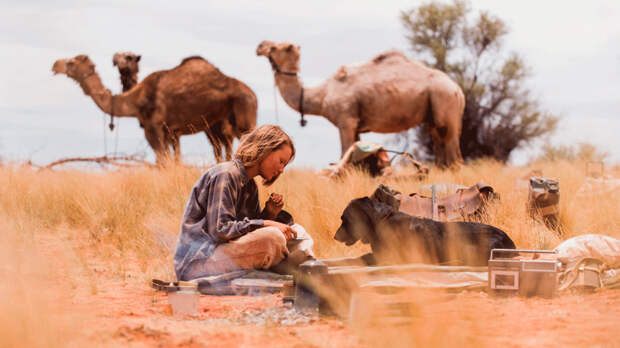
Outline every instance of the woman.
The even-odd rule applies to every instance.
[[[295,148],[291,139],[280,127],[272,125],[264,125],[243,136],[233,160],[213,166],[206,171],[192,189],[184,212],[179,239],[174,259],[176,275],[179,280],[187,280],[244,269],[268,269],[276,266],[281,271],[313,257],[312,250],[313,241],[301,226],[296,224],[292,225],[292,219],[282,208],[283,204],[282,195],[272,194],[261,212],[258,197],[258,189],[253,177],[262,176],[264,185],[269,186],[276,180],[295,155]],[[290,251],[287,247],[287,240],[304,239],[301,243],[290,244]]]

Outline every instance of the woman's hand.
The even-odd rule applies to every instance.
[[[276,221],[270,220],[264,220],[264,226],[269,226],[278,228],[280,231],[284,236],[287,241],[298,238],[297,237],[297,232],[290,226]]]
[[[268,200],[266,201],[263,215],[268,219],[271,220],[275,219],[282,209],[284,203],[282,195],[275,193],[271,193]]]

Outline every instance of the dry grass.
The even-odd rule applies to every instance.
[[[55,277],[58,273],[53,268],[48,257],[44,256],[37,248],[35,240],[37,234],[23,227],[30,225],[19,221],[14,223],[0,222],[0,297],[0,347],[43,347],[64,346],[74,332],[79,332],[80,312],[66,310],[67,298],[63,296],[64,292],[70,285]],[[71,254],[71,248],[65,245],[63,250]],[[58,255],[59,259],[66,255]]]
[[[141,169],[100,173],[72,170],[38,172],[27,167],[6,166],[0,168],[0,213],[3,221],[15,224],[32,236],[47,230],[69,229],[103,252],[152,260],[159,259],[162,266],[170,260],[170,249],[174,248],[181,215],[190,189],[201,174],[198,168],[176,167],[165,170]],[[601,233],[618,237],[620,220],[618,196],[577,199],[576,194],[585,179],[585,172],[580,163],[554,162],[537,166],[545,176],[560,179],[562,235],[550,231],[528,217],[526,210],[527,189],[518,189],[514,183],[532,168],[512,167],[491,161],[482,161],[455,171],[432,171],[427,180],[421,182],[403,179],[373,179],[355,171],[340,181],[328,181],[315,175],[313,171],[294,169],[288,171],[272,187],[260,187],[261,201],[265,201],[270,192],[281,192],[285,198],[285,208],[314,236],[318,257],[331,257],[358,254],[364,247],[348,248],[333,241],[332,236],[340,223],[340,213],[351,199],[371,194],[380,182],[403,192],[420,192],[420,186],[431,183],[450,182],[468,186],[480,181],[490,184],[501,195],[501,200],[489,208],[482,221],[504,229],[521,248],[552,248],[560,239],[587,233]]]
[[[3,314],[0,324],[0,346],[57,346],[75,326],[70,320],[59,320],[57,312],[48,304],[56,301],[43,292],[35,290],[55,274],[43,252],[35,247],[40,240],[53,236],[74,242],[58,245],[67,264],[72,264],[71,272],[77,272],[90,282],[87,287],[92,293],[97,291],[93,273],[86,265],[84,254],[75,245],[90,248],[107,260],[119,260],[114,271],[124,277],[123,259],[139,263],[143,279],[157,277],[173,279],[172,258],[182,212],[191,187],[201,174],[198,168],[176,167],[164,170],[140,169],[105,172],[88,172],[75,170],[38,172],[26,166],[0,165],[0,212],[1,229],[0,252],[2,265],[0,275],[6,281],[0,282],[0,310]],[[358,255],[368,250],[363,246],[346,247],[333,241],[332,236],[340,223],[340,213],[351,199],[371,194],[380,182],[404,193],[418,192],[421,186],[430,183],[451,182],[468,186],[480,181],[490,184],[501,196],[501,200],[491,206],[482,221],[496,226],[507,232],[520,248],[546,249],[555,247],[562,239],[581,234],[597,233],[620,237],[620,197],[595,197],[578,200],[576,194],[585,179],[585,167],[580,163],[558,162],[538,164],[545,176],[560,179],[562,236],[548,230],[528,217],[526,210],[527,189],[517,189],[515,185],[517,179],[534,168],[512,167],[491,161],[481,161],[454,171],[432,171],[430,177],[422,182],[399,179],[371,179],[356,171],[339,181],[328,181],[318,177],[311,170],[291,169],[273,186],[260,188],[262,203],[273,190],[285,196],[285,206],[315,239],[315,250],[319,258]],[[608,172],[616,178],[620,175],[619,169],[615,168]],[[68,277],[68,282],[80,282],[75,278]]]

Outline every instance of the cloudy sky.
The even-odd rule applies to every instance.
[[[184,57],[197,54],[206,58],[226,74],[242,80],[254,90],[259,100],[258,124],[278,123],[293,136],[299,150],[294,166],[321,167],[338,159],[340,146],[336,128],[321,117],[310,116],[306,128],[299,127],[299,116],[286,105],[278,94],[274,97],[273,76],[267,60],[254,54],[256,47],[261,40],[290,41],[301,46],[301,75],[306,85],[314,85],[329,77],[342,65],[366,61],[385,49],[401,49],[411,56],[399,18],[400,11],[411,8],[420,2],[395,0],[385,1],[187,1],[175,3],[162,1],[2,1],[0,5],[0,70],[3,82],[0,86],[0,156],[6,160],[30,160],[41,165],[63,157],[101,155],[106,152],[143,153],[152,161],[154,157],[135,119],[127,118],[118,122],[118,132],[112,133],[103,128],[108,119],[73,81],[64,76],[53,76],[50,68],[56,59],[87,53],[94,62],[105,85],[116,93],[121,89],[117,70],[112,65],[112,55],[119,51],[132,51],[142,55],[140,80],[152,72],[176,66]],[[474,0],[471,4],[475,11],[485,10],[502,18],[511,29],[505,46],[522,54],[534,73],[528,84],[545,109],[562,117],[559,130],[550,140],[554,145],[588,141],[610,153],[612,162],[620,162],[620,20],[620,4],[616,1],[516,1]],[[208,162],[213,160],[212,149],[203,134],[182,137],[181,146],[186,161]],[[515,152],[511,162],[522,165],[536,153],[536,147]],[[366,133],[361,139],[385,142],[386,136]]]

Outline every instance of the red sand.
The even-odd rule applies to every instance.
[[[268,320],[252,324],[247,322],[255,316],[275,308],[283,309],[280,294],[259,297],[241,296],[201,296],[198,317],[180,317],[172,315],[165,294],[149,289],[147,281],[131,275],[139,274],[128,260],[124,280],[111,270],[119,266],[110,259],[104,260],[93,257],[93,253],[80,249],[88,255],[88,267],[95,276],[85,279],[70,280],[71,290],[66,288],[68,276],[54,278],[59,281],[57,297],[74,315],[71,337],[76,340],[68,345],[124,346],[233,347],[356,347],[365,344],[372,346],[393,346],[395,337],[404,346],[458,346],[547,347],[569,346],[584,347],[620,347],[620,341],[614,334],[620,322],[620,290],[604,290],[591,294],[565,294],[553,299],[509,297],[495,298],[480,292],[464,292],[447,301],[425,306],[415,315],[411,324],[389,332],[389,325],[372,329],[356,330],[337,318],[320,317],[311,322],[287,326]],[[60,251],[59,247],[66,245],[60,236],[52,236],[41,239],[42,249],[51,256]],[[70,268],[55,256],[49,259],[59,272],[67,274]]]

